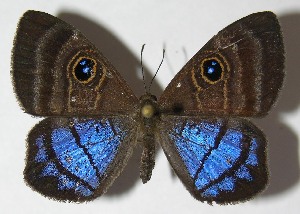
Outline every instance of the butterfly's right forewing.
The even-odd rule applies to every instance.
[[[27,11],[20,20],[14,42],[12,61],[12,76],[16,94],[22,106],[27,113],[40,116],[93,116],[101,114],[130,114],[137,111],[138,100],[125,81],[112,65],[102,54],[79,30],[59,19],[49,14],[37,11]]]

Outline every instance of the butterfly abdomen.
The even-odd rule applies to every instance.
[[[159,117],[159,112],[156,101],[156,97],[150,94],[144,94],[140,99],[141,108],[140,117],[141,121],[140,125],[141,135],[141,140],[143,144],[143,150],[141,158],[140,174],[140,178],[144,184],[150,180],[155,163],[155,133],[157,120]]]

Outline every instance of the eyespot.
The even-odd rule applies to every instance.
[[[223,75],[224,67],[220,61],[216,58],[210,58],[202,61],[201,66],[201,73],[203,78],[208,82],[212,84],[216,82],[221,79],[222,79]]]
[[[74,66],[74,74],[77,80],[84,82],[90,81],[95,75],[96,69],[96,61],[90,58],[84,57],[82,57],[78,59]]]

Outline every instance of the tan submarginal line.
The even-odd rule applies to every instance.
[[[106,77],[107,69],[104,65],[100,65],[102,66],[103,73],[101,78],[98,84],[95,89],[96,93],[97,93],[95,102],[94,103],[94,109],[97,109],[98,102],[100,101],[102,95],[99,91],[99,90],[103,83]]]
[[[194,67],[191,72],[192,72],[192,81],[195,87],[196,87],[197,93],[196,91],[195,95],[197,102],[197,106],[200,111],[202,109],[202,105],[200,100],[199,95],[200,94],[202,89],[198,84],[195,76],[195,72]]]

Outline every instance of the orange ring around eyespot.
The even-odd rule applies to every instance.
[[[204,80],[210,84],[216,84],[218,82],[223,79],[224,75],[225,68],[221,60],[220,60],[216,57],[209,57],[211,58],[206,58],[202,60],[200,66],[201,66],[200,69],[201,75]],[[214,60],[218,62],[221,67],[222,71],[221,73],[221,77],[218,80],[214,81],[209,80],[204,74],[204,71],[203,66],[206,61],[210,61],[208,60]]]
[[[83,56],[82,56],[78,58],[73,65],[72,69],[72,73],[75,79],[81,83],[86,84],[93,80],[96,75],[97,69],[97,64],[96,60],[92,59],[94,58]],[[78,79],[76,76],[75,72],[75,68],[82,59],[88,59],[94,62],[94,65],[92,69],[92,73],[91,77],[87,80],[83,80],[83,81]],[[73,58],[74,60],[74,58],[80,53],[76,54]]]

